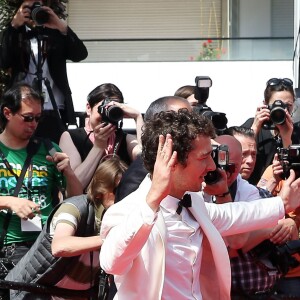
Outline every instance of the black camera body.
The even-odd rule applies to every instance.
[[[205,183],[209,185],[215,184],[216,183],[220,180],[221,176],[219,172],[218,173],[218,168],[220,168],[226,170],[230,167],[229,160],[229,150],[227,145],[212,145],[213,150],[212,151],[212,156],[216,166],[216,170],[212,171],[209,171],[205,177],[204,178]]]
[[[31,19],[38,25],[36,26],[41,26],[48,22],[50,17],[47,11],[45,10],[43,5],[38,2],[34,2],[31,8]]]
[[[193,110],[206,117],[211,120],[216,130],[216,133],[219,135],[223,134],[224,132],[227,128],[227,123],[228,121],[225,113],[219,112],[215,112],[211,110],[211,108],[206,105],[197,105],[193,107]]]
[[[262,126],[266,129],[273,129],[276,127],[273,125],[280,125],[285,123],[286,119],[286,112],[285,110],[287,106],[286,105],[282,100],[275,100],[273,104],[268,106],[268,108],[270,111],[270,117],[269,121],[265,122]]]
[[[254,259],[264,265],[266,269],[271,270],[277,270],[277,272],[283,276],[290,270],[300,265],[299,261],[292,255],[300,252],[300,240],[295,240],[289,241],[284,244],[280,245],[273,244],[270,240],[265,240],[250,250],[250,253]]]
[[[98,108],[98,112],[101,116],[104,123],[110,123],[117,126],[119,125],[119,123],[123,118],[124,113],[120,107],[114,105],[107,107],[106,106],[108,103],[112,101],[111,99],[107,98],[103,101],[103,103]]]
[[[296,178],[300,178],[300,144],[295,144],[293,145],[292,145],[287,148],[277,148],[278,156],[281,163],[283,167],[283,172],[281,177],[284,179],[288,178],[290,174],[290,170],[292,169],[295,171],[296,177]]]

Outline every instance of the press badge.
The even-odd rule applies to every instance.
[[[42,226],[41,217],[38,215],[37,215],[32,219],[25,220],[21,219],[21,229],[23,232],[32,231],[40,231],[42,230]]]

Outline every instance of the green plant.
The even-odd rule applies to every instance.
[[[208,39],[208,40],[202,43],[202,49],[201,49],[199,54],[196,58],[197,61],[212,60],[217,60],[221,59],[222,55],[223,55],[226,53],[226,49],[224,48],[215,47],[213,41],[210,39]]]

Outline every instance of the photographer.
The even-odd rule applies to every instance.
[[[137,156],[141,152],[140,144],[141,128],[143,124],[143,119],[141,113],[125,104],[121,91],[114,84],[106,83],[98,86],[90,92],[87,98],[86,110],[87,118],[85,128],[79,128],[66,131],[62,134],[59,145],[69,156],[72,168],[84,187],[88,185],[102,157],[108,154],[116,154],[129,165]],[[113,106],[121,108],[123,114],[123,118],[130,118],[135,120],[136,124],[136,130],[137,136],[128,134],[123,131],[120,125],[121,122],[110,122],[107,118],[108,109]]]
[[[265,169],[271,164],[277,147],[282,147],[286,148],[292,144],[300,144],[300,132],[298,124],[293,124],[292,115],[294,110],[295,96],[292,79],[284,78],[272,78],[266,82],[268,83],[264,92],[264,99],[263,104],[257,107],[255,117],[249,119],[242,125],[243,127],[252,128],[256,136],[257,148],[257,158],[254,171],[249,179],[249,182],[256,185]],[[276,107],[278,112],[274,113],[275,119],[278,114],[281,115],[281,109],[285,110],[285,114],[282,122],[275,124],[270,121],[271,111]],[[278,106],[273,107],[275,100],[277,104],[277,100],[281,100],[283,106],[278,111]]]
[[[174,96],[181,97],[187,99],[191,106],[193,107],[198,105],[198,101],[195,97],[195,90],[196,86],[188,85],[186,85],[181,87],[175,92]]]
[[[273,164],[268,167],[263,174],[261,179],[258,184],[260,186],[266,186],[274,196],[277,196],[281,189],[283,185],[284,181],[282,178],[283,168],[282,164],[286,162],[281,162],[278,155],[276,152],[273,162]],[[289,271],[283,278],[281,278],[277,285],[276,290],[279,295],[283,295],[289,297],[300,297],[300,292],[299,288],[300,282],[300,266],[299,266]],[[298,208],[293,212],[289,213],[289,217],[293,219],[297,225],[297,229],[296,234],[292,235],[292,239],[299,239],[300,215],[300,209]],[[297,169],[300,167],[296,167]]]
[[[290,219],[281,219],[275,227],[265,228],[261,230],[249,232],[242,234],[226,237],[226,241],[228,245],[232,274],[232,288],[231,293],[232,299],[268,299],[273,292],[274,287],[280,275],[279,271],[274,267],[268,268],[259,261],[258,256],[254,256],[251,250],[265,240],[271,241],[274,244],[281,244],[287,242],[292,237],[294,238],[297,231],[294,221]],[[242,155],[242,150],[240,142],[234,137],[227,135],[217,136],[215,140],[217,143],[226,144],[229,150],[229,163],[232,167],[230,172],[226,171],[227,177],[227,183],[230,194],[216,197],[216,203],[236,202],[245,201],[251,201],[263,198],[258,189],[243,179],[239,173],[241,169]],[[215,185],[206,185],[204,191],[210,194],[214,194],[215,189]],[[273,266],[268,258],[264,258],[267,266]]]
[[[10,22],[4,31],[1,43],[1,51],[0,67],[8,71],[10,75],[9,87],[18,82],[24,82],[35,87],[45,97],[43,116],[36,131],[36,135],[50,138],[54,142],[58,143],[61,135],[68,124],[75,124],[76,122],[72,98],[67,76],[66,61],[69,60],[78,62],[86,58],[88,54],[86,47],[73,31],[69,28],[64,20],[66,18],[65,9],[65,5],[58,0],[47,1],[48,6],[44,6],[44,1],[38,1],[29,0],[25,1],[9,1],[11,7],[15,8],[15,13]],[[3,11],[5,14],[5,7],[2,7]]]
[[[227,128],[227,121],[226,114],[221,112],[215,112],[207,105],[207,101],[209,96],[209,90],[212,85],[212,81],[210,77],[206,76],[197,76],[195,79],[196,86],[187,85],[183,86],[176,90],[174,95],[180,97],[187,99],[190,104],[194,110],[212,120],[214,126],[216,130],[216,134],[219,135],[224,134]]]

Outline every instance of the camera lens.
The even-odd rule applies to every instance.
[[[39,6],[33,8],[31,13],[31,17],[34,22],[38,25],[42,25],[48,22],[49,18],[49,15],[47,11],[45,11],[43,7]]]
[[[273,123],[279,125],[284,123],[286,118],[286,114],[285,110],[281,107],[275,107],[275,108],[271,110],[270,114],[270,118]]]
[[[218,171],[216,170],[212,171],[210,171],[205,175],[204,180],[206,184],[211,185],[217,183],[220,179],[221,177]]]
[[[123,117],[123,112],[121,108],[116,106],[111,106],[107,108],[106,113],[107,118],[113,123],[118,123]]]
[[[228,120],[227,119],[224,113],[214,113],[211,115],[211,119],[215,128],[217,129],[224,130],[226,129]]]

